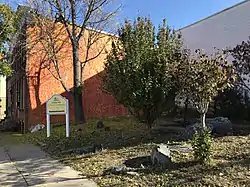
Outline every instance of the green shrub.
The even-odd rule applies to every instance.
[[[197,161],[203,164],[208,163],[211,161],[212,149],[212,141],[213,141],[210,130],[206,128],[199,132],[196,132],[193,137],[192,144],[192,145],[194,152],[194,156]]]
[[[173,75],[173,65],[178,61],[182,62],[180,59],[182,47],[182,41],[179,34],[166,25],[166,20],[164,20],[163,25],[159,26],[157,35],[151,19],[138,17],[132,24],[130,21],[125,21],[124,25],[118,30],[119,36],[119,40],[112,43],[112,49],[107,58],[105,65],[105,76],[103,77],[104,89],[107,92],[113,95],[119,103],[124,105],[130,112],[133,116],[137,117],[139,121],[144,122],[151,129],[154,122],[162,113],[167,106],[174,103],[175,89],[175,79]]]

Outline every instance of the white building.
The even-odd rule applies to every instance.
[[[250,35],[250,0],[246,0],[222,11],[208,17],[190,25],[180,29],[185,44],[188,48],[192,50],[198,49],[204,49],[208,53],[213,52],[215,47],[220,49],[224,49],[228,47],[233,47],[248,39]]]
[[[6,77],[0,74],[0,122],[3,118],[4,120],[6,108]]]
[[[239,44],[240,44],[244,41],[248,40],[250,36],[250,0],[246,0],[210,16],[194,23],[183,28],[179,30],[181,32],[184,42],[184,46],[191,50],[193,53],[197,49],[204,49],[206,53],[211,53],[215,52],[214,48],[221,49],[232,48]],[[250,86],[249,83],[246,82],[247,85]],[[180,104],[184,105],[184,101]]]

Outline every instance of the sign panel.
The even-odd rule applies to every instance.
[[[50,115],[65,115],[66,119],[66,137],[69,137],[69,104],[68,99],[65,98],[58,94],[55,95],[53,95],[49,100],[48,99],[46,103],[47,121],[47,137],[50,137],[50,130],[51,132],[50,123]]]
[[[48,113],[52,115],[61,114],[65,114],[67,111],[67,99],[66,99],[60,95],[53,95],[47,102],[47,113]]]

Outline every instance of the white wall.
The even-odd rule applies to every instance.
[[[0,75],[0,107],[1,105],[0,110],[0,120],[4,118],[5,117],[5,113],[4,113],[6,109],[6,77],[2,75]]]
[[[6,77],[5,77],[2,75],[0,75],[0,97],[6,97]]]
[[[233,47],[240,43],[244,40],[248,39],[250,35],[250,0],[248,0],[243,3],[208,18],[201,21],[197,23],[186,27],[180,30],[182,34],[185,44],[189,49],[194,50],[199,48],[204,50],[209,53],[212,52],[214,47],[221,49],[225,49],[227,47]]]

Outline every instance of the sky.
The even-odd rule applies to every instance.
[[[204,18],[236,4],[244,0],[122,0],[123,10],[120,14],[120,19],[122,20],[126,18],[133,20],[137,15],[144,16],[149,16],[153,22],[156,26],[161,23],[164,18],[166,18],[169,26],[173,27],[174,29],[178,29],[191,24]]]
[[[118,16],[118,22],[122,24],[125,18],[130,20],[134,20],[138,16],[145,16],[150,17],[156,27],[161,23],[164,18],[166,18],[168,25],[175,29],[178,29],[191,24],[204,18],[236,4],[244,0],[119,0],[122,4],[122,9]],[[15,6],[22,0],[0,0],[0,4],[1,3],[7,2]]]

